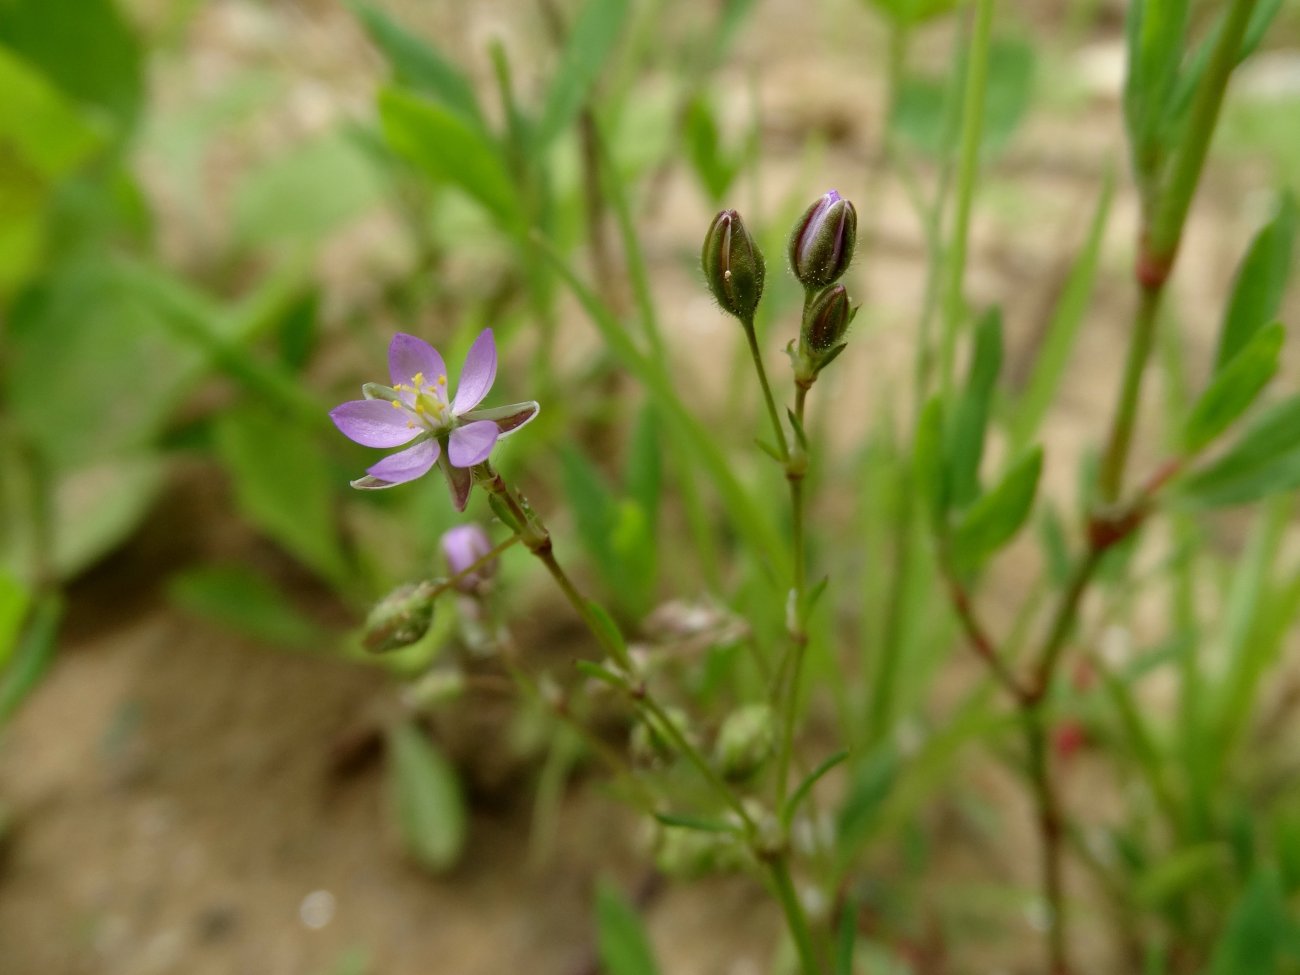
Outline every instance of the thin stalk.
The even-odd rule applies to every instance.
[[[946,392],[951,386],[957,334],[963,315],[964,303],[963,288],[971,214],[978,172],[989,62],[994,0],[977,0],[965,79],[960,151],[957,175],[956,209],[951,242],[947,256],[947,276],[944,305],[944,328],[940,349],[940,367],[942,387]]]
[[[788,665],[783,664],[781,671],[787,685],[782,703],[783,719],[780,753],[777,766],[777,807],[783,807],[786,797],[792,756],[801,680],[808,639],[805,600],[806,575],[805,528],[805,494],[803,488],[806,463],[803,445],[798,445],[798,462],[787,454],[787,479],[790,490],[792,515],[793,571],[792,602],[789,624],[791,645]],[[800,430],[804,429],[805,407],[808,387],[796,383],[796,420]]]
[[[1153,343],[1163,289],[1163,283],[1155,287],[1142,287],[1132,332],[1117,405],[1099,475],[1099,495],[1103,505],[1113,505],[1119,499],[1137,417],[1142,381]]]
[[[788,463],[790,455],[788,443],[763,362],[757,339],[753,317],[741,321],[744,330],[756,373],[759,380],[768,414],[777,441],[775,446],[783,463]]]
[[[1022,710],[1026,725],[1026,743],[1028,747],[1029,772],[1034,794],[1040,834],[1043,841],[1041,882],[1048,914],[1048,951],[1050,975],[1068,975],[1070,968],[1067,958],[1067,909],[1063,881],[1063,842],[1065,835],[1060,801],[1051,772],[1047,730],[1041,705],[1029,705]]]
[[[804,975],[823,975],[815,948],[810,926],[794,885],[785,858],[774,858],[768,862],[768,867],[800,960],[800,966]]]

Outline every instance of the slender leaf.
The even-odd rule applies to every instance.
[[[1285,491],[1300,486],[1300,396],[1292,396],[1264,410],[1246,429],[1232,446],[1213,462],[1186,477],[1179,485],[1179,496],[1193,507],[1210,507],[1248,503],[1270,494]]]
[[[45,596],[38,600],[23,629],[9,665],[0,671],[0,728],[10,719],[24,699],[35,688],[53,660],[58,630],[63,611],[63,602],[58,596]]]
[[[551,82],[533,137],[534,152],[544,150],[552,140],[571,124],[581,108],[606,61],[612,53],[621,33],[630,8],[630,0],[586,0],[569,33],[557,71]]]
[[[1254,335],[1279,313],[1291,266],[1292,248],[1297,226],[1297,205],[1294,197],[1287,193],[1282,196],[1277,213],[1254,237],[1237,271],[1228,305],[1221,328],[1216,359],[1216,370],[1225,368],[1246,345]]]
[[[1183,435],[1184,449],[1189,454],[1195,454],[1211,443],[1250,407],[1277,371],[1285,332],[1279,322],[1257,332],[1229,363],[1216,374],[1208,387],[1193,407],[1185,426]]]
[[[1273,870],[1261,869],[1255,873],[1228,918],[1226,926],[1215,948],[1207,975],[1274,975],[1279,972],[1278,964],[1283,946],[1294,937],[1295,923],[1292,919],[1277,876]]]
[[[454,184],[485,207],[504,229],[517,233],[522,229],[522,208],[499,148],[480,131],[448,108],[398,88],[388,87],[380,91],[378,102],[381,124],[386,139],[394,151],[437,179]]]
[[[273,583],[247,567],[204,566],[186,571],[171,580],[167,590],[172,601],[185,610],[261,640],[285,646],[306,648],[328,646],[329,635],[301,614]]]
[[[421,94],[435,98],[476,128],[483,129],[483,119],[473,85],[461,70],[433,46],[412,34],[371,3],[355,0],[351,6],[372,40],[388,59],[397,80],[403,85]]]
[[[455,865],[463,849],[467,826],[467,815],[458,777],[454,769],[434,747],[421,729],[410,722],[391,726],[388,734],[390,783],[401,834],[408,852],[420,865],[433,872],[442,872]]]
[[[1036,447],[1010,468],[1000,483],[974,503],[958,522],[953,535],[954,555],[959,565],[971,569],[1010,541],[1025,523],[1032,509],[1042,468],[1043,455],[1041,447]]]
[[[979,493],[979,469],[984,447],[989,416],[1003,355],[1001,313],[993,307],[980,320],[975,329],[974,346],[966,386],[959,400],[948,431],[946,472],[949,483],[948,493],[952,504],[959,509],[970,503]]]
[[[658,975],[659,971],[653,951],[641,920],[635,909],[613,885],[603,881],[598,887],[596,904],[598,951],[606,975]]]

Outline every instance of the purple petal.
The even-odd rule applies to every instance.
[[[450,462],[454,467],[465,468],[471,467],[487,459],[499,436],[499,431],[496,423],[490,420],[479,420],[456,428],[450,433],[448,454]]]
[[[453,406],[453,412],[458,415],[472,409],[479,404],[489,391],[494,381],[497,368],[497,354],[492,330],[488,328],[475,340],[468,353],[461,374]]]
[[[452,465],[449,461],[445,453],[439,459],[439,465],[446,476],[451,493],[453,505],[457,511],[461,512],[465,510],[473,483],[473,476],[468,468],[459,468]]]
[[[389,354],[390,375],[393,385],[410,384],[413,377],[417,374],[422,374],[427,384],[432,384],[441,376],[447,376],[446,366],[441,356],[430,344],[419,338],[405,333],[396,333],[390,343]]]
[[[330,412],[330,417],[341,432],[354,442],[370,447],[386,448],[406,444],[421,431],[411,424],[407,412],[384,400],[362,400],[343,403]]]
[[[440,454],[440,447],[437,441],[430,439],[422,441],[414,446],[385,458],[367,469],[369,478],[360,479],[352,485],[368,488],[383,488],[410,481],[425,474],[437,460]]]
[[[492,421],[497,425],[499,436],[503,438],[521,428],[535,418],[539,411],[539,404],[533,401],[485,409],[475,410],[465,413],[463,419],[471,421]]]
[[[442,549],[452,575],[458,575],[491,552],[492,546],[490,539],[482,527],[474,523],[457,525],[443,534],[441,541]],[[463,592],[474,592],[495,573],[496,563],[494,558],[458,581],[455,586]]]

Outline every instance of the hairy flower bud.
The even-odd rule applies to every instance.
[[[400,587],[386,596],[372,609],[365,624],[363,642],[366,649],[373,653],[382,653],[406,647],[420,640],[427,632],[432,622],[436,595],[438,588],[433,582],[425,581]]]
[[[810,291],[830,286],[845,273],[852,259],[856,242],[857,216],[853,205],[832,189],[812,204],[796,224],[791,236],[789,247],[789,259],[794,276]]]
[[[715,743],[715,761],[724,777],[732,781],[742,781],[755,775],[773,754],[775,742],[775,718],[770,707],[762,702],[744,706],[730,714],[722,725]]]
[[[802,333],[804,342],[814,354],[824,355],[841,343],[856,312],[850,304],[846,290],[842,285],[835,285],[823,291],[814,298],[805,313]]]
[[[709,288],[723,310],[743,321],[751,320],[762,296],[766,262],[736,210],[723,210],[715,218],[706,236],[702,251],[702,265]]]

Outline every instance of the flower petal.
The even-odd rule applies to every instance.
[[[419,338],[405,333],[397,333],[390,342],[389,356],[390,374],[393,385],[411,384],[412,378],[421,373],[427,383],[432,384],[441,376],[447,376],[446,366],[441,356],[430,344]]]
[[[344,435],[355,442],[370,447],[386,448],[407,444],[420,433],[420,429],[411,424],[409,414],[403,409],[394,407],[392,403],[376,399],[372,400],[350,401],[342,404],[330,412],[330,418]]]
[[[488,328],[475,340],[468,353],[461,373],[452,411],[458,415],[471,410],[483,400],[494,382],[497,368],[497,354],[492,330]]]
[[[479,421],[486,420],[496,423],[500,437],[504,437],[520,429],[536,417],[540,408],[538,402],[530,401],[491,408],[471,411],[464,414],[463,419],[470,421]]]
[[[453,467],[468,468],[480,463],[488,457],[499,436],[497,424],[489,420],[481,420],[462,425],[451,431],[449,440],[448,457]]]
[[[405,450],[389,456],[367,469],[368,477],[352,482],[354,487],[366,489],[386,488],[418,478],[427,472],[440,457],[440,446],[436,440],[427,439]]]
[[[439,459],[439,465],[446,477],[451,493],[453,505],[459,513],[465,510],[473,483],[473,476],[469,468],[459,468],[452,465],[449,461],[446,452]]]

